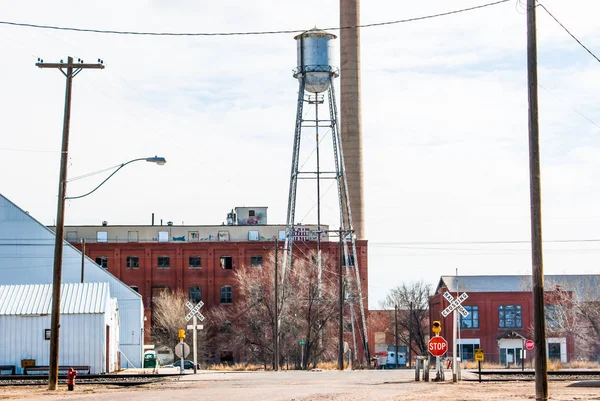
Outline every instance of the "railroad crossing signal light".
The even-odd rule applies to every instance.
[[[179,330],[178,331],[178,336],[180,340],[183,340],[185,337],[185,330],[181,329]]]
[[[433,321],[432,327],[432,331],[437,335],[441,332],[441,325],[440,321]]]

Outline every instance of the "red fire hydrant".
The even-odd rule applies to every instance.
[[[67,375],[67,381],[68,391],[74,391],[75,379],[78,373],[77,371],[70,367],[69,367]]]

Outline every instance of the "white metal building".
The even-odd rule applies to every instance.
[[[41,223],[0,194],[0,285],[39,284],[52,284],[53,265],[55,234]],[[141,367],[143,359],[143,305],[141,296],[135,291],[87,257],[83,258],[80,252],[64,240],[63,247],[62,283],[108,283],[111,296],[117,299],[119,311],[120,325],[119,344],[121,367]]]
[[[61,285],[59,366],[90,366],[90,375],[115,371],[118,365],[119,324],[117,300],[110,297],[109,283],[72,283]],[[52,284],[37,284],[33,285],[10,285],[0,286],[0,326],[2,330],[0,337],[0,365],[15,365],[17,373],[22,373],[21,361],[25,359],[34,360],[37,366],[49,366],[49,360],[52,293]]]

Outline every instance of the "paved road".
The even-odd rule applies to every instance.
[[[14,388],[0,388],[0,400],[62,400],[103,401],[107,400],[160,401],[168,400],[245,401],[281,401],[285,400],[304,401],[359,401],[400,400],[404,401],[449,400],[474,401],[478,400],[529,401],[535,398],[533,382],[488,383],[466,382],[452,383],[414,382],[414,371],[402,370],[380,370],[376,371],[333,371],[311,372],[301,371],[275,372],[201,372],[197,375],[189,374],[169,379],[162,382],[138,387],[94,386],[78,385],[75,392],[66,392],[62,385],[60,391],[52,393],[38,387]],[[571,387],[569,382],[552,382],[549,387],[552,401],[600,400],[599,388]],[[446,378],[451,378],[451,374],[446,374]]]

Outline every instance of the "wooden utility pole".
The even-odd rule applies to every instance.
[[[395,304],[395,369],[398,369],[398,320],[397,322],[398,316],[398,306],[399,305]]]
[[[338,370],[344,370],[344,352],[343,329],[343,318],[344,306],[343,283],[343,264],[342,233],[340,229],[339,234],[339,258],[338,281],[338,305],[339,311],[338,334]]]
[[[278,313],[278,240],[276,237],[275,242],[275,247],[274,270],[274,319],[273,340],[274,358],[273,362],[274,364],[273,368],[276,372],[279,367],[279,347],[278,318],[279,320]]]
[[[529,109],[528,111],[529,143],[530,194],[531,212],[532,274],[532,282],[534,325],[535,381],[536,401],[546,401],[548,397],[548,388],[544,306],[544,288],[542,244],[541,197],[540,161],[539,150],[538,98],[537,65],[536,12],[536,0],[527,0],[527,60]]]
[[[57,68],[66,76],[66,87],[61,156],[58,195],[57,218],[55,238],[52,299],[50,348],[48,390],[56,390],[58,385],[60,309],[60,293],[62,274],[62,263],[64,228],[64,212],[66,191],[70,116],[72,85],[72,80],[82,69],[103,69],[102,60],[98,60],[98,64],[84,64],[81,59],[75,64],[72,57],[68,57],[67,63],[44,63],[39,58],[36,64],[39,68]]]
[[[85,241],[84,237],[81,241],[82,246],[81,255],[82,256],[81,261],[81,283],[84,283],[85,262]]]
[[[410,304],[409,329],[409,340],[407,356],[407,361],[409,369],[411,367],[412,359],[412,332],[413,328],[412,324],[413,318],[413,303],[411,300]]]

